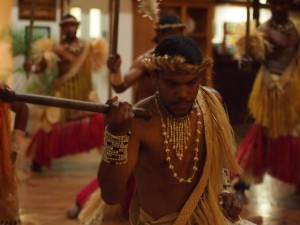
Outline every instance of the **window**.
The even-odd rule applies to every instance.
[[[97,38],[101,37],[101,29],[102,31],[101,22],[101,10],[96,8],[92,8],[91,10],[90,8],[89,16],[90,20],[89,25],[89,37],[92,38]]]
[[[82,12],[81,8],[77,7],[72,7],[70,11],[70,12],[74,17],[75,15],[75,17],[80,23],[82,20]],[[77,36],[80,37],[81,37],[81,29],[79,25],[77,32]]]

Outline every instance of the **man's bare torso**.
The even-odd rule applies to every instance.
[[[78,39],[72,43],[63,42],[59,43],[57,47],[55,48],[55,52],[59,55],[60,59],[59,66],[59,76],[61,77],[68,72],[74,65],[78,60],[83,52],[84,46],[84,44],[82,40]]]
[[[281,31],[275,28],[271,25],[270,21],[269,21],[259,27],[258,29],[266,34],[267,39],[273,46],[273,51],[266,56],[266,60],[263,62],[270,72],[280,75],[285,69],[288,65],[291,60],[294,56],[298,48],[299,43],[299,39],[297,31],[294,26],[288,33],[284,33]]]
[[[140,141],[139,161],[134,172],[137,183],[140,203],[142,208],[153,217],[158,218],[164,215],[174,212],[179,212],[197,184],[201,175],[205,158],[205,153],[204,149],[205,143],[202,125],[199,149],[198,171],[192,183],[181,183],[173,177],[172,172],[168,167],[168,164],[166,158],[165,146],[161,128],[161,120],[154,102],[154,96],[145,100],[140,106],[145,107],[153,113],[153,117],[150,121],[136,120],[134,125],[133,130],[138,131],[137,137]],[[194,164],[195,150],[195,140],[196,122],[197,118],[194,112],[190,117],[191,125],[191,132],[192,136],[189,140],[188,144],[189,148],[184,154],[182,161],[179,161],[174,155],[173,151],[171,149],[171,159],[176,171],[180,177],[187,178],[194,174],[192,169]]]

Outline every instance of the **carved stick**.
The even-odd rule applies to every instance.
[[[109,112],[110,108],[109,104],[99,104],[95,103],[76,100],[48,96],[29,94],[19,94],[15,93],[12,89],[8,88],[4,89],[0,89],[0,100],[6,102],[10,102],[14,101],[19,102],[24,102],[39,105],[51,106],[56,107],[72,109],[77,110],[94,112],[99,113],[103,113],[105,114]],[[139,108],[133,108],[134,115],[138,118],[148,120],[151,118],[151,113],[143,109]]]

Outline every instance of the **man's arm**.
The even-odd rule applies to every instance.
[[[24,132],[26,128],[28,117],[28,107],[25,103],[19,102],[12,102],[11,104],[10,102],[11,108],[11,110],[16,113],[15,114],[14,130],[20,130]]]
[[[146,69],[142,63],[142,59],[145,55],[142,55],[135,59],[135,60],[128,71],[122,76],[120,69],[121,61],[121,59],[119,55],[115,55],[117,56],[110,56],[107,64],[109,69],[110,81],[113,88],[117,93],[121,93],[128,89],[130,87],[143,76],[146,71]]]
[[[111,107],[109,114],[107,116],[107,125],[105,133],[105,139],[104,150],[98,173],[98,180],[101,190],[102,197],[107,204],[116,204],[121,203],[124,198],[126,189],[127,182],[133,171],[137,162],[139,150],[139,143],[136,130],[140,129],[134,124],[133,117],[132,106],[127,103],[122,103],[117,101],[116,97],[107,102]]]
[[[15,114],[14,128],[12,134],[12,144],[11,159],[14,164],[17,158],[17,154],[23,142],[23,140],[25,136],[25,131],[28,119],[28,107],[25,103],[21,102],[12,102],[10,103],[11,109]]]

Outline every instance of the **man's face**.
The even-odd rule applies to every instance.
[[[66,23],[62,25],[61,24],[62,33],[65,35],[66,39],[72,39],[76,38],[76,33],[78,28],[78,24],[74,23]]]
[[[197,95],[199,89],[200,83],[200,78],[202,74],[180,74],[173,72],[158,72],[155,78],[160,96],[162,102],[169,112],[175,116],[183,116],[187,114],[191,110]]]
[[[288,17],[288,11],[290,10],[292,3],[292,1],[290,0],[269,0],[270,9],[272,13],[272,18],[277,21],[279,21],[286,20]]]

